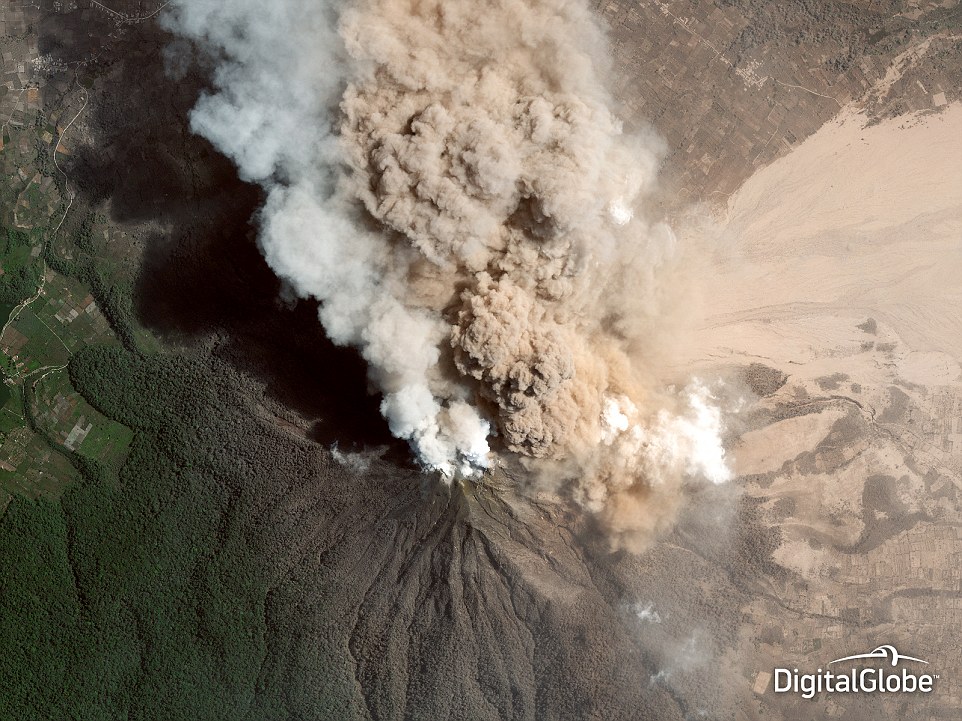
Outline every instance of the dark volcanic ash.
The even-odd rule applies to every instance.
[[[584,2],[506,0],[499,2],[374,0],[363,2],[179,0],[167,21],[178,32],[199,42],[216,58],[215,91],[198,100],[191,126],[235,160],[243,177],[265,186],[260,242],[268,262],[300,295],[321,301],[320,320],[332,341],[360,349],[383,396],[382,411],[394,435],[408,440],[423,465],[449,476],[475,473],[493,463],[495,452],[517,454],[533,470],[558,481],[571,481],[576,500],[605,519],[618,543],[638,547],[671,517],[682,477],[691,473],[720,483],[729,477],[719,436],[720,418],[707,387],[695,381],[679,394],[660,391],[642,359],[648,331],[673,310],[666,305],[679,263],[675,237],[665,225],[648,223],[635,211],[654,182],[658,159],[657,143],[624,133],[605,90],[606,40]]]

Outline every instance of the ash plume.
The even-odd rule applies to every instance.
[[[320,321],[333,342],[358,348],[383,396],[381,409],[393,434],[408,440],[423,465],[447,476],[477,473],[504,453],[520,459],[534,473],[570,487],[575,499],[606,521],[616,545],[638,547],[672,517],[682,477],[695,474],[719,483],[729,476],[719,438],[721,419],[707,386],[696,381],[677,393],[659,389],[648,363],[668,313],[680,258],[675,237],[665,225],[647,223],[637,209],[654,184],[660,149],[653,139],[625,134],[606,92],[607,55],[604,35],[584,2],[566,0],[358,0],[342,2],[178,0],[165,22],[206,49],[215,64],[212,92],[200,98],[191,116],[192,127],[234,160],[243,178],[263,185],[268,196],[260,216],[260,245],[269,264],[299,295],[320,300]]]

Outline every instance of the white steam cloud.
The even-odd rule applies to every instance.
[[[266,188],[259,241],[269,265],[301,295],[320,300],[320,320],[333,342],[358,348],[383,396],[381,409],[393,434],[408,440],[423,465],[447,475],[476,473],[492,463],[494,449],[526,459],[530,468],[570,481],[577,499],[604,518],[623,545],[638,545],[669,518],[681,477],[695,474],[720,483],[729,476],[719,438],[721,419],[707,386],[695,381],[679,394],[656,393],[644,361],[645,334],[665,311],[665,278],[677,261],[677,241],[667,226],[645,222],[638,205],[655,180],[657,143],[624,133],[605,90],[605,39],[585,3],[569,0],[307,0],[253,1],[176,0],[166,21],[173,30],[200,43],[216,62],[212,92],[199,98],[190,125],[235,161],[243,178]]]

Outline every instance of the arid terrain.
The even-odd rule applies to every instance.
[[[954,280],[961,270],[957,251],[962,233],[962,176],[957,162],[962,116],[956,104],[940,114],[889,119],[866,128],[865,115],[845,114],[827,124],[792,153],[755,174],[732,197],[714,243],[723,259],[705,290],[713,309],[697,335],[703,365],[725,362],[780,370],[780,386],[752,408],[733,451],[744,494],[758,502],[781,540],[771,557],[786,575],[746,608],[753,631],[742,640],[742,653],[774,666],[782,659],[814,667],[854,646],[873,646],[875,638],[915,649],[947,670],[953,664],[959,525],[958,490],[962,459],[959,437],[961,300]],[[958,706],[957,672],[944,671],[940,683],[945,715]],[[812,714],[852,714],[838,700]]]

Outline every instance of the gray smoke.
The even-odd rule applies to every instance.
[[[619,543],[637,547],[671,517],[682,476],[695,473],[719,482],[729,476],[719,438],[720,418],[707,387],[697,382],[677,394],[659,392],[639,350],[665,309],[666,285],[678,262],[676,238],[667,227],[640,218],[639,203],[653,186],[658,160],[657,143],[625,134],[605,90],[607,54],[604,36],[583,0],[359,0],[342,2],[178,0],[166,23],[215,57],[214,92],[201,97],[191,117],[192,128],[234,159],[243,178],[262,184],[268,195],[261,216],[260,243],[267,261],[300,295],[321,301],[320,320],[333,342],[359,348],[383,397],[381,409],[394,435],[408,440],[423,465],[447,475],[477,473],[495,460],[491,448],[518,455],[543,474],[573,481],[576,499],[606,520]]]

